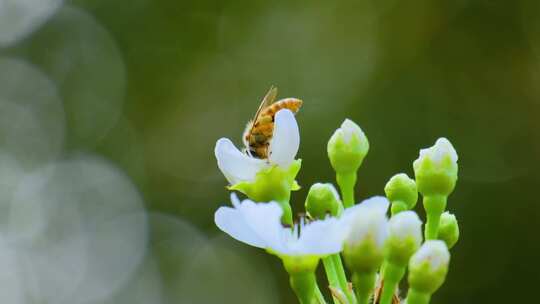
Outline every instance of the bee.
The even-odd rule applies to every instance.
[[[273,135],[275,114],[282,109],[289,109],[295,114],[298,112],[302,104],[302,100],[295,98],[286,98],[276,101],[275,100],[277,96],[277,87],[271,87],[263,99],[253,119],[249,121],[243,134],[243,142],[245,146],[245,152],[250,156],[261,159],[267,159],[269,155],[269,144]]]

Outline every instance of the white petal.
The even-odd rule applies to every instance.
[[[217,160],[218,166],[231,185],[233,185],[242,181],[253,181],[257,173],[262,169],[267,166],[266,162],[262,160],[253,158],[250,157],[238,150],[230,140],[226,138],[221,138],[216,142],[215,151],[215,156]]]
[[[298,243],[299,243],[298,249],[305,254],[323,255],[336,253],[342,251],[343,242],[348,233],[348,227],[346,227],[336,218],[326,218],[328,219],[315,221],[303,227]]]
[[[376,196],[362,202],[362,203],[350,208],[346,209],[342,217],[343,225],[350,227],[349,234],[346,241],[355,244],[363,241],[368,238],[372,238],[375,240],[376,244],[381,250],[388,233],[388,222],[386,214],[389,204],[388,200],[385,198],[380,196]]]
[[[385,214],[387,211],[389,207],[390,203],[386,197],[380,196],[374,196],[363,201],[358,205],[362,207],[362,208],[377,209],[379,213],[380,212]]]
[[[422,231],[421,229],[422,223],[418,216],[415,212],[411,211],[404,211],[395,215],[390,219],[389,224],[389,234],[391,237],[395,237],[402,241],[412,236],[418,246],[422,243]]]
[[[299,128],[293,113],[287,109],[282,109],[276,113],[273,135],[269,148],[269,159],[271,163],[276,164],[286,169],[294,160],[299,148],[300,140]]]
[[[280,231],[284,228],[281,223],[281,217],[283,213],[283,209],[275,202],[263,203],[255,203],[249,200],[244,200],[238,209],[239,209],[249,228],[257,234],[265,243],[267,248],[279,247],[281,241],[280,236]]]
[[[255,203],[250,200],[245,200],[239,203],[235,194],[231,194],[231,198],[234,208],[226,207],[220,207],[215,214],[215,222],[218,227],[235,239],[255,247],[264,248],[272,247],[278,241],[279,231],[284,228],[281,225],[281,216],[283,212],[280,206],[276,202],[264,203]]]
[[[342,122],[340,130],[341,129],[343,133],[343,139],[345,143],[349,143],[353,136],[357,137],[358,140],[362,141],[366,137],[364,133],[358,125],[351,120],[347,119],[345,119],[343,123]]]
[[[433,162],[437,164],[441,162],[443,158],[448,154],[453,162],[458,162],[458,156],[456,151],[448,139],[444,138],[439,138],[434,145],[428,148],[422,149],[420,151],[418,160],[421,160],[425,158],[430,158]]]
[[[450,256],[449,252],[446,245],[443,241],[437,240],[427,240],[415,254],[411,257],[410,264],[419,264],[424,262],[429,261],[432,271],[436,271],[442,266],[447,266],[449,262]]]
[[[374,210],[379,213],[386,214],[389,207],[390,203],[386,197],[380,196],[374,196],[363,201],[359,204],[357,204],[351,207],[346,209],[342,215],[343,220],[348,223],[344,225],[351,225],[351,223],[358,214],[364,212],[369,212],[369,210]]]
[[[241,216],[239,211],[233,208],[227,207],[220,207],[215,213],[214,220],[219,229],[220,229],[235,239],[255,247],[266,248],[266,244],[250,227],[246,222],[245,219]]]

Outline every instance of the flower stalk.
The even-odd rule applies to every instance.
[[[425,236],[426,240],[434,240],[438,238],[439,227],[441,216],[446,208],[447,200],[447,196],[437,195],[430,196],[425,196],[423,200],[423,205],[426,212],[426,219],[427,217],[425,232]]]
[[[376,281],[376,271],[367,271],[363,272],[354,272],[352,278],[355,289],[357,301],[358,304],[368,304],[374,289]]]
[[[343,204],[346,209],[353,206],[355,201],[354,198],[354,191],[357,180],[357,172],[348,172],[346,173],[336,173],[336,180],[343,198]]]

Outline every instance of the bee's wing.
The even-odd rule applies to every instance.
[[[278,91],[276,87],[272,86],[271,87],[264,97],[260,104],[258,109],[252,121],[255,123],[257,120],[262,110],[272,104],[275,100],[277,96]]]

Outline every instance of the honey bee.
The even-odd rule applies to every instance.
[[[245,146],[245,152],[250,156],[261,159],[267,159],[269,155],[269,144],[273,135],[275,114],[282,109],[289,109],[295,114],[298,112],[302,104],[302,100],[295,98],[286,98],[276,101],[275,100],[277,96],[277,88],[272,86],[263,99],[253,119],[249,121],[243,134],[243,142]]]

